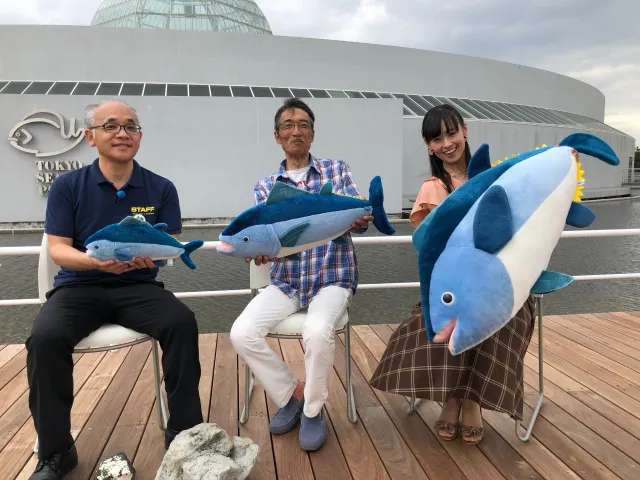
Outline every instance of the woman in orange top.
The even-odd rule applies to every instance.
[[[444,404],[440,417],[435,426],[442,440],[454,440],[460,431],[465,444],[476,445],[483,437],[481,408],[503,412],[515,419],[522,420],[523,402],[523,362],[535,325],[535,304],[531,296],[524,306],[505,327],[476,347],[455,356],[448,351],[448,343],[429,343],[423,318],[421,301],[415,305],[410,315],[393,334],[370,383],[375,388],[393,393],[440,402]],[[467,169],[471,154],[467,139],[467,126],[458,111],[450,105],[440,105],[428,111],[422,123],[422,135],[428,150],[432,176],[423,183],[410,216],[410,222],[415,227],[452,192],[467,180]]]

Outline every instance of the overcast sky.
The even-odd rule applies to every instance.
[[[601,90],[606,98],[606,122],[635,137],[640,145],[640,0],[325,0],[257,0],[276,35],[300,36],[386,44],[463,54],[523,64],[565,74],[584,81]],[[88,25],[102,0],[0,0],[0,24],[13,23],[70,24]]]

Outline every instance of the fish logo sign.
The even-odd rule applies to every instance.
[[[21,151],[40,157],[49,157],[59,155],[69,151],[77,146],[85,138],[82,134],[84,130],[83,128],[76,129],[76,118],[70,118],[68,129],[66,128],[64,119],[59,113],[48,110],[37,110],[28,115],[10,130],[8,141],[13,147]],[[42,152],[35,148],[28,148],[27,145],[32,141],[33,137],[27,126],[36,124],[48,124],[59,130],[60,134],[63,139],[75,139],[75,141],[65,148],[51,152]],[[55,117],[55,119],[48,118],[42,115],[49,115]]]

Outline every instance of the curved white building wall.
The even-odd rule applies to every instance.
[[[604,124],[604,96],[599,90],[575,79],[537,69],[502,62],[422,50],[366,44],[276,36],[142,29],[54,26],[3,26],[0,30],[0,130],[7,132],[30,111],[52,108],[65,116],[81,120],[83,105],[110,98],[122,98],[140,110],[145,134],[139,158],[150,168],[176,181],[182,197],[184,218],[233,216],[251,204],[251,188],[257,178],[275,169],[283,154],[273,139],[273,115],[285,97],[306,88],[304,98],[317,112],[317,138],[312,154],[344,158],[357,172],[357,181],[365,196],[370,177],[382,174],[388,211],[395,214],[409,207],[429,169],[425,148],[420,135],[421,118],[432,102],[447,101],[463,111],[469,126],[472,149],[489,142],[493,158],[500,158],[545,144],[553,144],[574,131],[591,131],[609,142],[623,161],[620,168],[611,168],[586,158],[586,197],[613,196],[628,193],[622,187],[622,169],[626,167],[635,147],[634,139]],[[0,177],[0,203],[21,205],[19,212],[2,210],[0,222],[42,221],[46,198],[37,194],[42,185],[33,181],[34,158],[13,148],[5,140],[0,145],[4,165],[16,166],[18,173]],[[96,154],[85,143],[57,158],[90,161]],[[266,95],[284,98],[254,98]]]

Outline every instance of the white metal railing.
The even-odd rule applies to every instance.
[[[640,229],[614,229],[612,230],[586,230],[564,231],[561,235],[561,239],[584,238],[620,237],[640,236]],[[354,237],[352,242],[357,245],[377,245],[412,244],[412,235],[405,236],[388,236]],[[176,292],[175,297],[180,298],[225,297],[251,295],[251,289],[235,289],[233,290],[197,291],[185,292]],[[617,274],[581,275],[574,276],[575,281],[609,280],[620,279],[640,279],[640,273],[625,273]],[[419,282],[401,282],[397,283],[386,283],[360,284],[357,290],[373,290],[407,288],[419,288]],[[39,255],[41,246],[28,246],[26,247],[0,247],[0,257],[6,256]],[[22,299],[0,300],[0,306],[36,305],[41,303],[37,297],[32,299]],[[214,250],[220,242],[216,241],[208,241],[198,250]]]
[[[636,168],[630,169],[632,168],[624,168],[623,171],[623,184],[640,184],[640,169]]]

